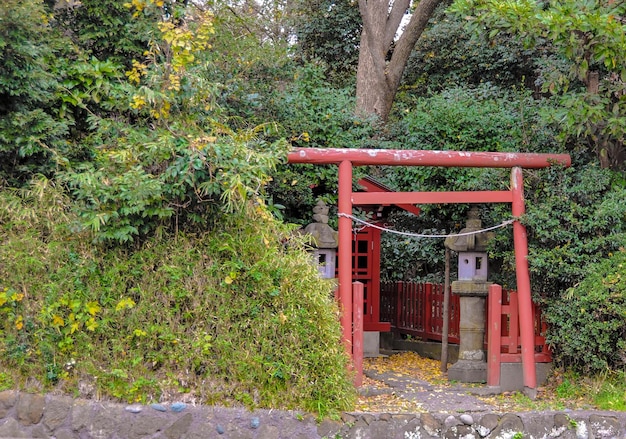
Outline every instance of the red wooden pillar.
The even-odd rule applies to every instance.
[[[362,385],[363,379],[363,332],[364,302],[363,298],[364,294],[364,285],[360,282],[355,282],[352,284],[353,298],[353,350],[352,354],[355,373],[354,384],[358,387]]]
[[[501,362],[501,337],[502,323],[501,319],[502,309],[502,286],[493,283],[489,288],[488,303],[488,358],[487,381],[487,386],[500,386]]]
[[[526,389],[536,389],[537,385],[534,349],[534,326],[532,310],[532,301],[528,261],[528,248],[526,227],[517,219],[513,225],[514,244],[515,252],[518,299],[520,326],[520,333],[522,352],[523,380]],[[511,174],[512,208],[512,214],[514,218],[518,218],[525,213],[523,182],[523,176],[521,167],[513,167]]]
[[[396,330],[399,328],[404,326],[404,312],[403,305],[405,302],[404,298],[404,294],[403,282],[398,281],[396,284],[396,319],[395,324]]]
[[[338,233],[339,237],[338,256],[338,285],[340,307],[341,315],[340,320],[345,348],[348,355],[352,357],[352,220],[344,215],[352,215],[352,203],[351,199],[352,191],[352,163],[346,159],[339,164],[338,181],[338,211],[340,215],[338,221]]]

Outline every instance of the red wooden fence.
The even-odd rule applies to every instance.
[[[444,286],[439,284],[406,282],[381,283],[381,303],[380,320],[390,322],[393,331],[427,340],[441,341],[443,324],[443,296]],[[448,339],[450,343],[459,344],[459,295],[450,295]]]
[[[501,309],[494,314],[500,314],[500,335],[499,340],[501,356],[501,362],[521,362],[521,341],[519,327],[519,318],[517,301],[518,295],[517,291],[505,290],[503,288],[501,298],[493,297],[491,290],[489,299],[486,304],[487,306],[487,311],[486,315],[489,316],[489,306],[495,306]],[[533,303],[532,308],[533,322],[535,338],[534,342],[535,346],[535,362],[551,362],[551,353],[545,339],[545,334],[548,326],[542,316],[541,311],[537,305]],[[486,337],[493,325],[487,325]]]
[[[392,331],[420,338],[424,340],[441,341],[443,322],[443,285],[427,283],[399,282],[381,283],[381,297],[380,320],[390,322]],[[502,290],[502,297],[496,299],[499,304],[500,325],[492,325],[485,321],[485,351],[488,347],[487,343],[489,332],[493,326],[500,330],[499,344],[500,362],[521,362],[521,342],[519,332],[519,320],[516,291]],[[551,353],[545,341],[546,324],[538,307],[533,305],[535,337],[535,362],[551,362]],[[459,344],[460,307],[458,294],[450,294],[450,313],[448,341],[453,344]],[[486,309],[485,316],[489,316],[489,300],[486,300]]]

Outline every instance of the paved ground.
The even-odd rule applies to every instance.
[[[364,371],[366,377],[379,383],[384,383],[384,387],[374,384],[367,384],[372,382],[367,380],[359,393],[364,396],[385,395],[390,395],[392,400],[407,401],[407,407],[417,408],[420,412],[451,413],[478,412],[489,412],[498,411],[498,408],[478,398],[476,394],[484,394],[489,390],[482,387],[468,387],[461,385],[446,386],[433,384],[411,375],[394,372],[381,372],[370,369]]]
[[[359,390],[360,395],[356,410],[366,412],[411,413],[447,413],[452,414],[474,412],[503,412],[510,411],[511,400],[510,393],[505,397],[497,396],[493,388],[478,384],[451,383],[441,369],[440,361],[423,357],[413,352],[389,352],[389,354],[374,358],[366,358],[364,362],[364,384]]]

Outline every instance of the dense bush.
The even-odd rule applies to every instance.
[[[505,90],[486,83],[475,87],[455,87],[431,96],[413,98],[411,106],[404,102],[395,122],[389,130],[390,143],[404,149],[480,151],[553,152],[558,151],[555,140],[555,134],[551,127],[542,117],[542,112],[553,108],[550,101],[532,99],[527,92],[520,90]],[[510,169],[427,167],[384,167],[375,175],[391,188],[401,191],[439,191],[506,190],[510,182]],[[444,246],[442,240],[424,239],[404,239],[391,235],[383,240],[383,276],[393,279],[442,279]],[[456,233],[465,225],[467,205],[433,205],[422,205],[420,218],[398,216],[394,218],[400,230],[421,233]],[[510,206],[481,205],[484,226],[496,225],[510,218]],[[511,236],[505,232],[498,251],[491,254],[501,259],[502,253],[511,249],[507,243]],[[494,275],[502,262],[494,260]]]
[[[557,300],[551,301],[547,309],[547,314],[550,327],[548,342],[555,346],[560,359],[565,365],[582,372],[604,372],[608,369],[622,370],[626,364],[626,281],[624,277],[626,266],[626,251],[622,248],[598,263],[587,265],[587,273],[579,284],[561,293]]]
[[[623,202],[626,190],[618,175],[594,165],[575,163],[573,167],[566,169],[556,167],[527,174],[527,184],[531,187],[527,194],[527,213],[523,219],[528,228],[529,250],[529,260],[534,290],[538,297],[557,299],[565,291],[579,283],[592,270],[593,264],[600,262],[626,244],[626,206]]]
[[[275,221],[262,208],[251,206],[246,215],[232,214],[214,232],[155,236],[131,251],[119,248],[106,251],[90,243],[89,235],[70,231],[72,217],[67,198],[44,179],[29,192],[2,191],[0,213],[0,316],[0,370],[5,387],[30,385],[41,383],[39,390],[55,387],[87,397],[97,395],[129,401],[147,402],[179,398],[208,403],[241,403],[247,406],[301,408],[322,414],[350,408],[355,394],[349,377],[332,290],[333,284],[320,278],[307,253],[288,229]]]
[[[473,32],[465,17],[448,13],[442,10],[431,20],[430,25],[418,42],[408,62],[404,78],[407,83],[406,92],[422,95],[433,93],[463,84],[467,86],[475,86],[485,83],[496,84],[503,87],[527,85],[532,89],[536,71],[536,65],[539,51],[528,50],[518,39],[506,34],[491,36],[484,32]]]

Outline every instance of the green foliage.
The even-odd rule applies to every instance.
[[[285,143],[280,141],[269,144],[258,138],[266,127],[259,127],[246,133],[234,133],[223,127],[217,127],[224,133],[213,136],[197,133],[195,138],[189,131],[185,136],[174,136],[168,129],[142,132],[135,128],[132,138],[119,137],[118,144],[98,155],[94,164],[65,174],[64,178],[73,189],[73,194],[81,204],[81,223],[94,233],[97,241],[127,242],[153,231],[159,226],[169,226],[161,220],[172,218],[176,220],[171,226],[177,229],[196,228],[206,229],[214,226],[220,214],[242,210],[249,202],[260,196],[274,166],[286,154]]]
[[[358,60],[358,49],[360,41],[362,24],[359,10],[354,1],[350,0],[335,1],[331,0],[317,0],[313,1],[300,2],[294,21],[295,34],[298,43],[295,47],[296,55],[306,63],[321,61],[324,63],[326,75],[335,83],[353,82]]]
[[[565,365],[586,373],[591,372],[596,373],[611,369],[622,369],[626,363],[626,283],[623,279],[626,262],[626,252],[621,249],[597,264],[587,266],[587,275],[575,286],[562,293],[561,297],[548,303],[548,319],[550,326],[548,342],[555,344],[558,357]]]
[[[619,370],[606,374],[594,397],[594,401],[600,409],[604,410],[619,411],[626,411],[626,389],[624,385],[626,378],[624,371]]]
[[[535,100],[524,90],[500,88],[490,84],[482,84],[475,87],[453,87],[432,96],[415,99],[411,102],[405,104],[405,113],[397,129],[406,132],[403,143],[405,149],[424,149],[474,151],[516,151],[521,152],[532,151],[536,152],[554,150],[555,141],[549,126],[538,113],[541,108],[552,108],[551,102],[543,100]]]
[[[231,3],[220,1],[206,1],[201,9],[205,11],[212,28],[209,44],[204,50],[194,52],[194,67],[185,71],[185,80],[189,82],[181,91],[186,92],[186,103],[199,103],[193,107],[186,106],[183,110],[188,117],[196,115],[200,118],[206,113],[237,130],[244,130],[250,127],[276,120],[273,113],[274,92],[285,89],[286,84],[292,81],[295,64],[289,53],[290,48],[286,39],[290,29],[287,23],[289,13],[279,1],[269,0],[257,3],[252,7],[245,3]],[[200,13],[192,6],[187,8],[186,19],[192,22],[201,22],[196,18]]]
[[[540,110],[551,108],[551,102],[534,100],[525,92],[514,89],[507,91],[488,84],[483,84],[474,88],[456,87],[428,97],[416,97],[402,104],[405,108],[396,117],[403,117],[389,127],[391,143],[406,149],[431,150],[552,152],[556,149],[553,130],[541,117]],[[510,180],[510,171],[505,169],[456,168],[434,167],[384,167],[374,175],[391,188],[401,191],[455,191],[478,190],[507,190]],[[392,279],[443,279],[443,267],[444,247],[441,239],[402,239],[391,236],[383,238],[383,276]],[[465,225],[467,205],[423,205],[420,217],[398,215],[394,217],[398,229],[416,233],[456,233]],[[483,209],[482,218],[486,226],[496,225],[510,217],[510,207],[492,205]],[[499,249],[490,255],[497,259],[510,250],[510,234],[498,232],[504,236],[497,244]],[[494,267],[500,263],[494,260]]]
[[[311,147],[341,148],[370,147],[375,145],[368,142],[368,138],[372,137],[375,132],[372,121],[358,117],[354,113],[354,96],[349,89],[334,87],[324,78],[324,73],[321,67],[314,65],[305,65],[295,73],[293,82],[283,93],[277,94],[275,103],[276,121],[283,126],[289,138],[294,146]]]
[[[132,59],[140,59],[148,48],[149,42],[156,30],[156,24],[159,20],[161,14],[166,9],[171,13],[172,9],[176,7],[177,1],[160,1],[162,9],[151,6],[154,2],[138,0],[126,2],[115,0],[87,0],[76,3],[48,0],[53,8],[53,25],[62,31],[65,36],[76,46],[85,57],[123,64],[129,69]],[[141,8],[141,13],[135,13],[136,9],[132,9],[131,5],[135,5]]]
[[[533,279],[533,288],[540,297],[557,297],[566,290],[582,281],[592,268],[591,264],[602,261],[626,243],[626,231],[625,227],[626,207],[622,201],[626,195],[624,186],[615,182],[612,172],[590,165],[582,166],[576,165],[567,169],[556,167],[547,169],[530,176],[527,180],[532,189],[527,192],[527,213],[523,219],[529,230],[529,263]]]
[[[67,128],[66,124],[53,116],[50,106],[52,96],[57,86],[56,77],[49,71],[54,53],[53,41],[57,40],[49,25],[48,19],[41,1],[35,0],[22,1],[8,0],[0,9],[0,181],[5,180],[12,185],[20,185],[27,181],[36,173],[50,173],[55,169],[54,154],[54,147],[64,147],[62,140]]]
[[[395,234],[383,233],[381,240],[381,277],[387,281],[421,281],[443,283],[443,276],[445,260],[445,249],[443,245],[443,239],[408,237],[402,237]],[[443,216],[425,215],[416,216],[405,212],[395,212],[390,216],[389,223],[393,224],[395,230],[411,233],[422,234],[445,234],[448,224]]]
[[[144,62],[134,60],[131,69],[125,73],[129,81],[122,87],[114,87],[116,97],[125,102],[117,108],[100,99],[101,94],[110,89],[112,79],[120,74],[113,63],[92,60],[73,69],[65,82],[67,93],[63,99],[71,105],[89,109],[93,129],[86,142],[94,146],[93,160],[65,171],[62,176],[76,199],[82,226],[91,230],[97,242],[118,243],[131,242],[156,230],[170,231],[212,228],[223,214],[241,210],[253,200],[262,205],[262,194],[270,173],[286,154],[286,143],[279,138],[275,124],[264,124],[235,131],[213,118],[213,89],[204,85],[200,63],[214,32],[212,16],[209,12],[191,11],[188,15],[167,16],[156,25],[160,33],[155,36]],[[131,5],[136,14],[146,14],[147,8],[159,7],[159,2]],[[106,111],[93,114],[95,104],[101,105]]]
[[[525,85],[532,89],[537,67],[533,64],[540,55],[524,47],[517,39],[506,34],[501,34],[491,37],[484,33],[471,32],[470,26],[464,17],[446,12],[443,8],[430,22],[429,26],[419,40],[407,64],[404,80],[406,84],[406,92],[425,95],[461,85],[474,87],[482,83],[488,83],[502,87]]]
[[[558,69],[561,63],[552,63],[558,68],[543,72],[539,81],[544,92],[558,93],[562,96],[561,110],[555,114],[555,120],[562,122],[562,138],[571,143],[586,147],[597,154],[603,167],[621,169],[624,162],[624,120],[626,113],[623,90],[626,77],[626,26],[620,18],[626,10],[626,6],[622,2],[572,1],[551,2],[546,4],[532,0],[510,3],[491,1],[458,0],[455,4],[454,10],[474,21],[477,30],[489,26],[491,37],[503,30],[519,36],[528,47],[549,41],[560,56],[567,61],[569,69],[563,71]],[[578,85],[584,84],[585,90]]]
[[[328,148],[363,148],[379,146],[379,140],[375,138],[378,131],[370,120],[360,118],[354,114],[354,98],[351,91],[333,86],[325,80],[323,70],[317,65],[308,65],[296,71],[293,83],[284,91],[276,93],[272,100],[273,106],[272,112],[293,147]],[[276,203],[285,207],[284,214],[286,221],[297,223],[310,223],[310,212],[318,197],[322,197],[330,204],[336,204],[337,176],[336,166],[291,165],[287,168],[282,168],[275,174],[268,191]],[[364,170],[355,168],[355,179]]]
[[[118,248],[104,252],[68,228],[72,219],[65,196],[43,180],[31,191],[3,191],[0,212],[0,238],[4,242],[0,255],[0,311],[2,315],[0,353],[0,373],[17,372],[20,377],[35,377],[47,387],[58,384],[68,391],[82,392],[79,383],[92,382],[97,393],[127,401],[156,402],[162,394],[171,399],[187,394],[205,403],[245,404],[251,407],[301,408],[324,415],[352,407],[354,392],[342,343],[331,281],[321,280],[301,242],[292,235],[292,230],[276,222],[263,208],[247,209],[245,215],[232,214],[211,232],[156,236],[131,251]]]

